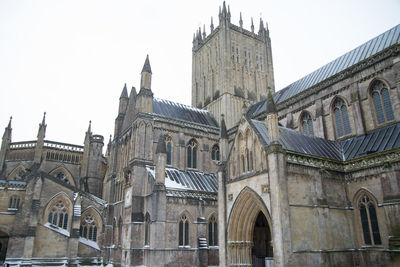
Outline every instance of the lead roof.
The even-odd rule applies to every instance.
[[[209,111],[200,109],[193,107],[170,101],[162,99],[154,98],[153,101],[153,113],[163,116],[180,120],[214,127],[218,127],[218,124]]]
[[[395,44],[400,42],[400,24],[399,24],[365,43],[350,51],[325,65],[311,73],[296,81],[284,88],[276,92],[273,97],[276,104],[283,102],[317,84],[339,73],[348,68],[361,62],[374,55]],[[248,112],[251,118],[265,111],[267,108],[265,99],[252,105]]]

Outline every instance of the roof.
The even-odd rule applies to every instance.
[[[209,111],[200,109],[193,107],[177,103],[162,99],[154,98],[153,101],[153,113],[163,116],[179,120],[200,124],[207,126],[218,127],[218,124]]]
[[[207,174],[199,171],[193,170],[180,170],[173,168],[167,167],[165,171],[165,184],[167,189],[173,189],[187,191],[194,191],[210,193],[217,193],[218,189],[217,184],[217,179],[215,174]],[[154,178],[154,168],[150,166],[147,166],[147,170],[150,175]]]
[[[367,132],[365,135],[353,137],[340,141],[332,141],[317,137],[305,135],[297,131],[282,127],[279,128],[280,138],[280,143],[286,151],[287,150],[307,154],[343,161],[349,160],[370,154],[372,153],[385,151],[400,147],[400,122]],[[251,120],[251,121],[265,142],[269,145],[270,143],[268,133],[267,122],[263,121]]]
[[[282,127],[279,127],[280,143],[286,151],[287,150],[323,157],[329,158],[331,159],[342,160],[342,153],[340,143],[333,141],[317,137],[305,135],[301,133],[294,130]],[[268,132],[267,122],[263,121],[251,120],[251,121],[268,146],[270,143]]]
[[[341,146],[342,146],[345,160],[349,160],[369,154],[389,150],[400,147],[400,123],[396,123],[388,126],[373,130],[369,132],[362,136],[353,137],[340,142]]]
[[[330,77],[335,75],[350,67],[359,63],[393,45],[400,42],[400,24],[399,24],[365,43],[350,51],[309,74],[280,90],[274,94],[274,100],[276,104],[283,102],[288,99],[323,81]],[[248,114],[253,117],[266,110],[265,100],[263,100],[250,107]]]

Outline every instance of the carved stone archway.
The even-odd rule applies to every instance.
[[[238,196],[233,206],[230,216],[228,226],[228,266],[253,266],[252,263],[253,236],[257,218],[261,212],[264,216],[271,230],[271,217],[263,201],[259,195],[251,189],[247,187],[245,187]]]

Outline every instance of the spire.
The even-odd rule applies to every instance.
[[[145,72],[152,74],[152,73],[149,60],[149,55],[147,55],[144,65],[142,69],[142,73]]]
[[[272,88],[268,87],[268,93],[266,103],[266,113],[269,114],[273,113],[277,113],[276,105],[275,105],[273,97],[271,91],[271,89]]]
[[[206,39],[206,36],[205,25],[203,25],[203,39]]]
[[[251,30],[253,34],[254,32],[254,27],[253,18],[251,18]]]
[[[156,154],[158,154],[162,153],[166,154],[166,149],[165,136],[164,134],[160,134],[156,150]]]
[[[224,118],[224,114],[221,114],[221,124],[219,136],[220,139],[228,139],[228,137],[227,130]]]
[[[226,15],[227,12],[225,0],[223,3],[223,7],[222,11],[223,15]]]
[[[230,7],[228,4],[228,10],[227,17],[230,22],[231,15],[230,8]]]
[[[12,119],[12,115],[9,120],[8,126],[5,129],[3,136],[3,142],[5,142],[4,140],[6,139],[10,141],[11,141],[11,133],[12,129],[11,127]]]
[[[243,22],[242,18],[242,14],[240,11],[240,17],[239,24],[242,29],[243,27]]]
[[[112,137],[111,133],[110,136],[109,141],[107,145],[106,155],[109,156],[111,152]]]
[[[213,17],[211,17],[210,31],[211,34],[214,30]]]
[[[121,93],[120,98],[127,98],[128,96],[127,91],[127,87],[126,82]]]
[[[7,127],[6,127],[3,135],[1,144],[0,149],[0,173],[1,173],[3,169],[6,156],[9,145],[11,142],[11,131],[12,133],[11,125],[12,117],[10,117],[10,119]]]
[[[86,134],[85,132],[85,137],[84,144],[89,144],[91,135],[92,134],[91,129],[91,121],[90,119],[89,124]]]

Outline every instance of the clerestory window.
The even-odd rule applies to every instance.
[[[388,88],[380,81],[376,81],[372,87],[371,89],[371,93],[374,104],[375,112],[376,117],[379,124],[386,123],[386,122],[394,120],[394,116],[392,107]]]

